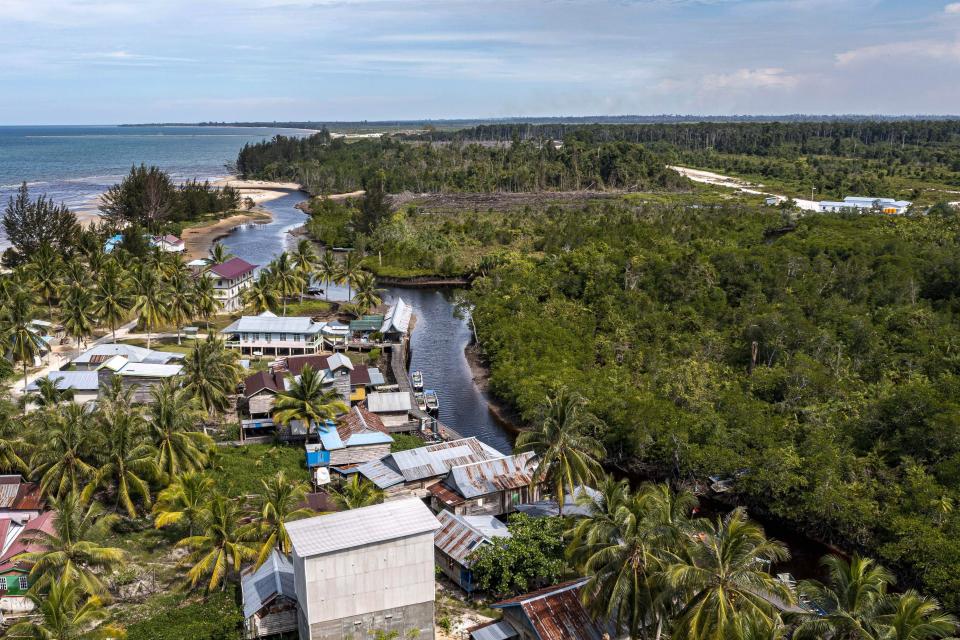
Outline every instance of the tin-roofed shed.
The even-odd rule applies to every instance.
[[[535,501],[539,498],[539,487],[534,482],[536,467],[535,455],[531,452],[525,452],[520,454],[453,467],[442,483],[431,487],[432,505],[435,511],[445,509],[461,515],[502,515],[515,511],[517,505]]]
[[[295,631],[297,627],[297,609],[293,565],[289,558],[274,550],[264,564],[255,571],[246,571],[241,578],[241,587],[245,625],[245,637],[256,638]]]

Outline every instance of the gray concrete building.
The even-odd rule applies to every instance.
[[[435,571],[434,566],[434,533],[441,525],[420,499],[404,499],[373,506],[291,522],[286,526],[292,541],[295,590],[299,605],[298,623],[301,640],[372,640],[378,632],[397,632],[400,638],[415,637],[419,640],[432,640],[434,636]]]

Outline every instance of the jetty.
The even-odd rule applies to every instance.
[[[431,432],[442,440],[456,440],[464,437],[456,431],[443,423],[437,418],[418,408],[414,395],[414,390],[408,372],[409,337],[404,337],[401,342],[390,346],[390,364],[393,377],[400,390],[410,395],[411,405],[410,414],[415,418],[409,424],[409,431],[425,437]]]

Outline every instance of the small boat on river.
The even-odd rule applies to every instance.
[[[422,391],[424,383],[422,370],[415,370],[412,374],[412,382],[414,390],[418,391]]]
[[[416,392],[414,395],[415,397],[416,403],[420,411],[426,412],[427,408],[426,399],[424,393],[420,392]]]
[[[435,391],[431,390],[426,390],[424,393],[426,404],[426,411],[431,414],[436,415],[439,411],[439,400]]]

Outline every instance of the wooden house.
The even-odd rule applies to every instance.
[[[530,451],[516,455],[471,463],[452,467],[442,482],[430,487],[431,505],[434,511],[448,510],[458,515],[504,515],[515,511],[517,505],[538,500],[540,491],[533,481],[536,465],[535,455]]]
[[[492,516],[459,516],[444,510],[436,515],[442,526],[435,534],[435,560],[437,567],[468,594],[473,592],[475,588],[473,579],[471,554],[481,547],[492,543],[492,539],[499,537],[510,537],[510,533],[506,525]]]
[[[241,579],[241,587],[244,617],[245,637],[250,639],[295,632],[298,626],[297,615],[297,603],[295,590],[293,564],[288,557],[274,550],[264,564],[255,571],[245,571]]]

